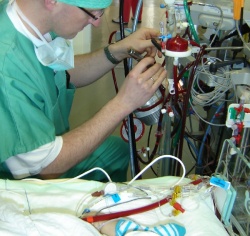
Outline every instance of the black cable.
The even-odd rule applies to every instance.
[[[128,117],[128,122],[127,120],[128,126],[128,134],[130,153],[130,157],[132,172],[131,174],[133,178],[134,177],[140,172],[139,168],[139,164],[137,160],[137,154],[136,147],[135,134],[134,127],[133,114],[130,114]],[[121,40],[125,38],[124,27],[123,20],[123,16],[124,0],[120,0],[119,13],[120,24],[120,28]],[[126,58],[125,60],[123,60],[124,65],[125,77],[128,75],[129,71],[127,60]]]
[[[187,172],[186,173],[185,177],[186,177],[192,172],[195,167],[196,169],[196,165],[195,165]]]
[[[196,162],[197,160],[197,158],[194,154],[192,148],[191,150],[191,146],[189,142],[187,142],[188,147],[191,155]]]
[[[221,151],[221,147],[225,133],[225,128],[221,128],[222,130],[221,135],[219,135],[219,141],[217,146],[216,155],[215,153],[214,167],[213,167],[215,171],[217,165],[216,165],[218,160],[220,149]],[[227,123],[226,122],[227,114],[228,113],[224,111],[227,111],[228,103],[228,99],[229,91],[227,91],[225,95],[225,102],[223,115],[221,119],[222,119],[221,122],[223,124]]]
[[[230,38],[234,36],[238,36],[239,35],[237,30],[234,31],[230,34],[226,36],[220,40],[218,41],[219,45],[220,47],[221,45],[225,40]],[[248,24],[244,23],[246,24],[244,24],[240,27],[240,31],[242,35],[249,33],[250,33],[250,26],[249,28]]]

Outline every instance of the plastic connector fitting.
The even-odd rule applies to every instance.
[[[177,203],[176,201],[173,205],[173,207],[177,210],[181,211],[183,214],[185,211],[182,207],[178,202]]]
[[[181,212],[178,210],[174,209],[172,212],[172,215],[175,216],[179,215]]]

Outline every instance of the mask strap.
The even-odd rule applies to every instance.
[[[9,0],[9,5],[12,5],[15,1],[16,0]]]
[[[16,2],[13,5],[16,11],[21,18],[30,26],[39,37],[44,43],[45,44],[53,51],[53,49],[49,43],[48,43],[44,37],[40,32],[28,19],[22,12],[20,8],[19,7]]]

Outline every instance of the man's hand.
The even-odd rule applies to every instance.
[[[158,63],[154,63],[154,59],[150,57],[146,57],[139,62],[130,72],[127,76],[121,88],[115,99],[119,99],[119,102],[127,112],[128,114],[132,112],[136,109],[144,105],[153,95],[158,88],[162,83],[166,77],[167,73],[165,69]]]
[[[129,57],[128,53],[128,49],[132,48],[136,50],[137,52],[142,53],[146,53],[145,56],[148,57],[155,57],[157,52],[156,48],[151,41],[152,38],[157,38],[160,34],[161,33],[157,30],[148,28],[141,28],[125,38],[116,43],[109,46],[109,48],[112,53],[116,59],[121,60],[125,59],[125,58]],[[161,57],[161,53],[159,51],[157,56]]]

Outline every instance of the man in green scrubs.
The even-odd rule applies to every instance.
[[[104,10],[111,4],[112,0],[0,0],[0,134],[0,174],[1,178],[12,178],[19,179],[31,176],[37,176],[44,179],[53,178],[69,178],[77,176],[95,167],[100,167],[108,173],[113,181],[126,181],[127,171],[129,163],[129,149],[127,144],[118,137],[110,136],[119,123],[137,108],[145,104],[152,96],[166,76],[166,71],[154,59],[156,51],[151,42],[150,38],[158,36],[159,32],[152,29],[140,29],[125,39],[90,54],[73,56],[72,40],[86,25],[91,24],[95,27],[99,26]],[[127,57],[127,49],[132,47],[141,53],[147,52],[147,57],[142,60],[132,69],[122,85],[118,94],[112,99],[92,118],[75,129],[70,130],[68,119],[74,94],[76,88],[86,86],[96,81]],[[100,171],[95,171],[82,178],[107,181],[106,176]]]

